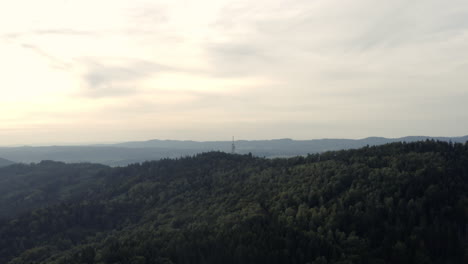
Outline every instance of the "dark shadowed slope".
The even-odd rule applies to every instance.
[[[16,163],[13,163],[15,162],[6,159],[0,158],[0,168],[3,167],[8,166]]]
[[[108,167],[102,165],[90,164],[65,164],[60,162],[44,161],[40,163],[28,165],[24,164],[17,164],[6,167],[0,168],[0,218],[11,218],[29,210],[41,208],[61,202],[66,201],[73,201],[82,199],[103,187],[103,174],[97,172],[104,172]]]

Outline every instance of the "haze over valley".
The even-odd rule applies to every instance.
[[[122,166],[134,163],[167,158],[177,158],[212,151],[232,152],[232,144],[235,144],[235,154],[246,154],[250,153],[255,156],[271,158],[301,156],[335,150],[353,149],[368,146],[380,145],[395,142],[411,142],[429,140],[436,140],[457,143],[463,143],[468,141],[468,136],[460,137],[434,137],[414,136],[409,137],[389,139],[389,138],[374,137],[357,140],[347,139],[333,139],[299,140],[286,139],[249,141],[245,140],[225,141],[212,141],[202,142],[192,141],[160,140],[138,141],[113,144],[99,145],[68,146],[16,147],[0,147],[0,157],[7,157],[10,161],[0,162],[0,166],[12,164],[12,161],[23,163],[37,163],[43,160],[51,160],[71,163],[84,162],[99,163],[114,166]]]

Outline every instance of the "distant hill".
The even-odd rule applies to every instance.
[[[3,167],[8,166],[14,164],[15,164],[15,163],[11,161],[6,159],[0,158],[0,168]]]
[[[232,141],[208,141],[204,142],[168,140],[148,140],[104,145],[69,146],[22,147],[0,148],[0,156],[19,162],[29,163],[33,162],[37,163],[43,160],[52,160],[66,162],[86,162],[99,163],[112,166],[123,166],[133,163],[151,160],[158,160],[164,158],[175,158],[210,151],[230,152]],[[360,139],[326,139],[304,140],[281,139],[269,140],[239,140],[235,141],[237,154],[246,154],[250,153],[256,156],[271,158],[276,157],[290,157],[327,151],[353,149],[369,145],[373,146],[396,142],[413,142],[429,139],[447,142],[464,143],[468,141],[468,136],[458,137],[444,137],[410,136],[411,137],[395,138],[371,137]]]
[[[256,153],[265,152],[266,156],[277,155],[284,155],[288,156],[303,155],[310,153],[316,153],[325,151],[358,148],[368,145],[373,146],[396,142],[412,142],[430,139],[447,142],[464,143],[468,141],[468,136],[458,137],[440,137],[418,136],[407,136],[409,137],[395,138],[371,137],[360,139],[325,139],[303,140],[282,139],[266,140],[255,140],[251,141],[243,140],[239,140],[235,141],[237,151],[243,155],[249,152]],[[208,141],[204,142],[190,141],[164,140],[151,140],[147,141],[138,141],[115,144],[112,146],[130,148],[159,148],[185,150],[189,149],[204,150],[208,151],[212,150],[229,151],[232,143],[231,141]]]
[[[14,161],[26,163],[37,163],[43,160],[51,160],[72,163],[86,162],[97,163],[113,166],[123,166],[128,164],[150,160],[158,160],[164,158],[174,158],[183,156],[197,154],[200,150],[189,149],[185,150],[181,149],[147,148],[130,148],[111,146],[56,146],[34,147],[25,146],[27,147],[0,148],[0,154]]]

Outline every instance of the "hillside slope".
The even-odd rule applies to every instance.
[[[60,162],[44,161],[40,163],[28,165],[22,164],[17,164],[2,168],[0,168],[0,217],[7,218],[12,218],[23,212],[27,212],[28,210],[37,209],[63,201],[69,201],[80,200],[90,193],[98,191],[103,187],[103,175],[96,172],[109,168],[103,165],[89,164],[65,164]]]
[[[466,263],[468,244],[468,145],[427,141],[407,144],[400,143],[286,159],[267,159],[213,152],[175,160],[162,160],[102,171],[104,188],[78,201],[58,204],[22,215],[16,219],[0,222],[0,263],[247,263]]]
[[[15,164],[15,163],[11,161],[6,159],[0,158],[0,168],[3,167],[9,166],[10,165]]]

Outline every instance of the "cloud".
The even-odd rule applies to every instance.
[[[98,32],[86,30],[81,30],[66,28],[53,28],[55,29],[50,29],[36,30],[29,33],[29,34],[42,35],[63,35],[68,36],[66,35],[85,36],[92,36],[101,35],[104,33],[102,32]]]
[[[467,4],[459,0],[455,5],[436,0],[424,1],[395,1],[383,3],[367,0],[351,2],[333,1],[277,1],[269,4],[261,1],[256,4],[242,2],[237,6],[222,9],[217,22],[218,26],[215,32],[223,35],[221,42],[214,38],[204,44],[204,48],[215,72],[226,74],[268,74],[274,78],[281,78],[288,81],[302,79],[302,84],[311,79],[318,81],[330,81],[344,79],[357,81],[372,78],[399,75],[411,63],[413,67],[423,67],[413,72],[422,74],[437,57],[451,54],[458,56],[458,52],[452,52],[443,45],[454,46],[452,42],[468,31]],[[446,64],[455,64],[455,60],[451,61]],[[432,52],[428,56],[420,54]],[[457,23],[450,18],[456,17]]]
[[[98,98],[107,97],[124,96],[134,94],[140,91],[139,83],[146,78],[153,76],[165,71],[169,71],[173,70],[171,67],[144,60],[124,58],[110,59],[89,58],[81,60],[81,66],[84,67],[84,72],[82,76],[85,86],[81,91],[81,95],[88,97]]]
[[[28,44],[25,43],[21,44],[21,48],[22,47],[29,50],[33,51],[33,52],[41,57],[46,59],[49,62],[50,66],[56,69],[63,70],[69,70],[71,66],[71,64],[62,60],[47,52],[38,46],[37,46],[33,44]]]
[[[15,45],[33,52],[40,57],[46,60],[52,68],[59,70],[63,70],[68,71],[73,67],[73,63],[57,56],[39,44],[36,44],[37,40],[36,37],[38,36],[47,37],[48,35],[67,36],[73,35],[76,36],[91,36],[95,35],[95,32],[75,30],[73,29],[49,29],[45,30],[37,30],[26,32],[15,32],[3,34],[1,37],[9,43]]]
[[[214,28],[222,37],[208,37],[203,47],[214,72],[217,76],[261,76],[277,82],[263,93],[263,99],[286,109],[293,109],[295,105],[302,105],[305,112],[321,112],[328,117],[343,121],[351,118],[372,120],[374,116],[385,117],[398,120],[419,118],[423,115],[429,115],[434,120],[442,118],[438,113],[443,112],[447,118],[449,110],[438,110],[443,104],[433,104],[434,108],[426,107],[415,108],[414,105],[424,105],[442,95],[446,97],[444,104],[452,99],[455,103],[458,92],[468,84],[459,73],[467,59],[460,55],[468,52],[468,46],[462,44],[468,40],[468,5],[460,0],[453,4],[437,0],[425,1],[395,1],[382,3],[368,0],[349,2],[331,1],[278,1],[268,4],[262,1],[251,4],[246,2],[222,9]],[[255,106],[249,106],[253,111],[257,110]],[[404,130],[404,126],[399,126],[398,130]],[[309,115],[317,120],[318,116]]]
[[[274,63],[273,58],[266,54],[267,51],[255,46],[254,43],[229,42],[225,43],[213,43],[209,44],[205,47],[208,58],[213,67],[210,75],[217,77],[246,77],[258,74],[260,70],[268,64]]]
[[[22,31],[5,33],[1,35],[2,39],[13,41],[30,40],[36,37],[46,36],[65,36],[63,37],[71,36],[90,37],[101,36],[111,32],[97,31],[85,30],[81,30],[69,28],[47,28],[45,29],[39,29],[27,31]]]
[[[128,11],[131,22],[137,25],[151,25],[154,27],[158,27],[158,26],[167,24],[171,18],[168,13],[168,7],[162,3],[156,3],[145,3],[132,8]]]

